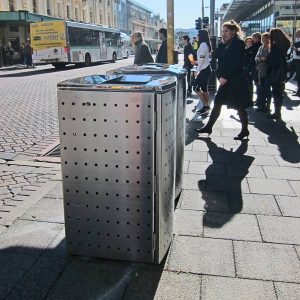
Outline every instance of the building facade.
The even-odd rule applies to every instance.
[[[125,33],[130,34],[136,31],[142,31],[148,43],[153,44],[153,48],[157,50],[157,46],[160,42],[158,39],[158,29],[165,26],[165,22],[158,16],[154,15],[152,11],[137,2],[133,0],[0,0],[0,44],[11,44],[16,53],[20,51],[21,45],[25,43],[30,34],[29,33],[30,23],[39,21],[62,20],[60,19],[70,20],[87,23],[100,24],[119,29]]]
[[[290,37],[294,36],[296,30],[300,28],[300,1],[290,0],[258,0],[254,2],[250,0],[245,1],[237,0],[233,0],[229,6],[223,18],[224,20],[234,19],[240,23],[246,35],[249,35],[257,31],[264,32],[269,30],[274,27],[278,27],[287,33]]]

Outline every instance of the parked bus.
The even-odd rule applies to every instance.
[[[124,33],[121,33],[121,41],[122,53],[122,57],[124,58],[128,58],[133,52],[131,42],[131,37]]]
[[[51,21],[49,22],[42,22],[32,23],[30,26],[31,44],[33,49],[33,61],[35,64],[50,63],[57,68],[62,68],[69,64],[74,64],[80,66],[90,66],[93,62],[110,61],[114,62],[118,59],[122,59],[121,34],[119,30],[114,29],[103,26],[67,21]]]

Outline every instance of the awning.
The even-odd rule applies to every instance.
[[[237,22],[244,21],[248,18],[254,13],[269,2],[271,1],[269,0],[232,0],[232,1],[229,6],[223,17],[224,22],[225,21],[233,19]]]
[[[62,20],[61,18],[52,17],[44,15],[41,15],[24,11],[8,12],[10,11],[0,11],[0,22],[4,22],[8,24],[17,24],[15,23],[21,24],[19,25],[24,24],[24,25],[29,23],[41,21],[45,21]]]

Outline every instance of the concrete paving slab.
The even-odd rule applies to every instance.
[[[227,176],[234,177],[245,177],[252,178],[250,177],[259,178],[266,178],[266,176],[261,166],[259,166],[253,165],[249,167],[249,169],[244,167],[243,165],[235,164],[226,164],[226,172]]]
[[[191,174],[198,174],[203,175],[205,174],[215,176],[224,176],[226,175],[225,168],[224,164],[214,164],[206,162],[191,162],[189,166],[188,173]]]
[[[288,283],[276,282],[274,283],[275,285],[276,291],[278,298],[278,300],[287,300],[285,299],[292,300],[299,300],[300,298],[300,284],[294,284]]]
[[[30,253],[33,251],[38,253],[47,247],[52,241],[63,227],[62,224],[51,223],[41,222],[37,222],[22,220],[17,220],[14,224],[9,227],[10,228],[1,234],[0,239],[0,249],[4,250],[5,249],[12,251],[20,252],[25,253]]]
[[[240,201],[240,195],[236,195],[235,193],[230,193],[229,196],[230,210],[234,212],[239,212],[247,214],[268,215],[276,215],[280,216],[281,214],[277,204],[273,195],[250,194],[242,194],[242,201]]]
[[[56,199],[52,198],[42,198],[42,199],[29,209],[25,214],[20,217],[20,219],[27,220],[33,220],[47,222],[64,223],[64,221],[63,200],[59,198]]]
[[[190,236],[203,236],[203,212],[199,211],[191,210],[187,210],[177,209],[174,215],[174,219],[173,234],[185,235]]]
[[[218,299],[227,300],[237,299],[242,300],[260,300],[262,299],[275,300],[276,296],[272,282],[253,280],[234,278],[229,278],[213,276],[202,276],[202,286],[201,299],[206,300]]]
[[[254,279],[269,280],[300,283],[300,262],[292,245],[283,245],[266,243],[234,241],[234,248],[236,267],[238,277]]]
[[[299,180],[300,182],[300,168],[284,167],[280,167],[264,166],[263,168],[266,174],[267,178],[276,179],[282,179],[295,180]]]
[[[281,211],[283,215],[283,216],[300,217],[300,197],[296,197],[280,196],[276,196],[276,199]]]
[[[183,178],[183,189],[192,190],[200,190],[199,186],[201,181],[205,180],[206,176],[204,175],[186,174],[185,174]]]
[[[55,300],[60,299],[121,299],[132,277],[135,276],[135,270],[133,264],[125,263],[121,263],[110,261],[104,261],[92,259],[84,259],[80,260],[75,260],[70,263],[61,275],[55,285],[49,293],[46,299],[51,299]]]
[[[275,158],[279,166],[288,167],[293,167],[298,168],[300,167],[300,163],[298,159],[298,155],[294,160],[293,157],[289,154],[287,154],[285,159],[281,156],[275,156]]]
[[[262,241],[256,217],[252,215],[240,214],[235,215],[231,214],[217,213],[208,213],[204,215],[203,224],[204,222],[204,237],[219,238],[237,240],[258,241]],[[225,218],[226,222],[223,222]]]
[[[209,191],[224,192],[235,192],[246,193],[250,193],[248,185],[247,180],[241,177],[237,177],[217,176],[206,176],[206,180],[200,183],[201,189],[202,191],[202,187],[205,190]]]
[[[290,184],[293,190],[297,196],[300,196],[300,181],[289,181]]]
[[[181,271],[190,273],[227,276],[235,276],[232,243],[231,241],[197,237],[175,236],[169,255],[167,265],[167,269],[173,271]]]
[[[48,193],[43,197],[50,198],[61,198],[62,200],[63,196],[63,192],[62,183],[61,181],[59,182],[58,182],[56,186]]]
[[[41,257],[21,279],[5,299],[17,300],[15,299],[44,299],[50,289],[68,264],[67,260],[55,258],[45,257]]]
[[[259,154],[255,155],[255,159],[253,163],[254,165],[267,166],[278,166],[278,163],[274,156],[266,155],[257,155]]]
[[[37,255],[29,255],[18,253],[9,253],[4,251],[0,251],[0,266],[1,264],[0,273],[0,298],[3,300],[12,289],[20,280],[23,276],[32,266],[39,258]]]
[[[63,258],[68,256],[66,247],[65,230],[66,229],[62,229],[50,244],[43,252],[43,255],[48,256],[54,257],[58,257]]]
[[[125,289],[125,291],[121,297],[116,299],[129,300],[154,299],[156,291],[157,291],[158,285],[161,279],[163,270],[163,262],[162,265],[150,265],[136,264],[134,270],[133,275],[132,273],[129,281],[127,278],[127,286]],[[116,298],[109,298],[114,299]]]
[[[223,212],[229,212],[229,204],[227,194],[228,193],[222,192],[197,191],[197,190],[183,190],[181,196],[180,201],[180,205],[181,209],[200,210]]]
[[[7,228],[7,227],[0,225],[0,236]],[[1,206],[0,205],[0,207],[1,207]]]
[[[179,274],[171,272],[163,272],[154,298],[156,300],[167,300],[171,299],[182,300],[189,300],[200,299],[200,295],[201,277],[196,275],[188,274]]]
[[[300,244],[300,218],[285,217],[269,216],[258,216],[259,225],[261,230],[262,236],[264,241],[269,242],[275,243],[292,244]]]
[[[186,161],[184,161],[183,171],[185,174],[188,173],[188,169],[189,165],[190,162]]]
[[[279,195],[295,196],[295,194],[288,182],[287,180],[267,179],[251,178],[247,178],[247,179],[251,193],[260,194],[267,194],[276,195],[281,196]]]
[[[276,155],[280,155],[281,153],[277,146],[269,146],[271,145],[265,146],[261,146],[255,145],[257,146],[254,146],[256,153],[256,154],[265,155],[272,155],[270,156]]]
[[[185,151],[184,157],[186,161],[190,161],[194,162],[198,161],[199,163],[200,161],[207,162],[208,160],[208,156],[207,152],[203,152],[189,151]]]

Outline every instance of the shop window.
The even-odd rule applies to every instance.
[[[70,6],[68,5],[66,6],[67,14],[67,19],[70,19]]]

